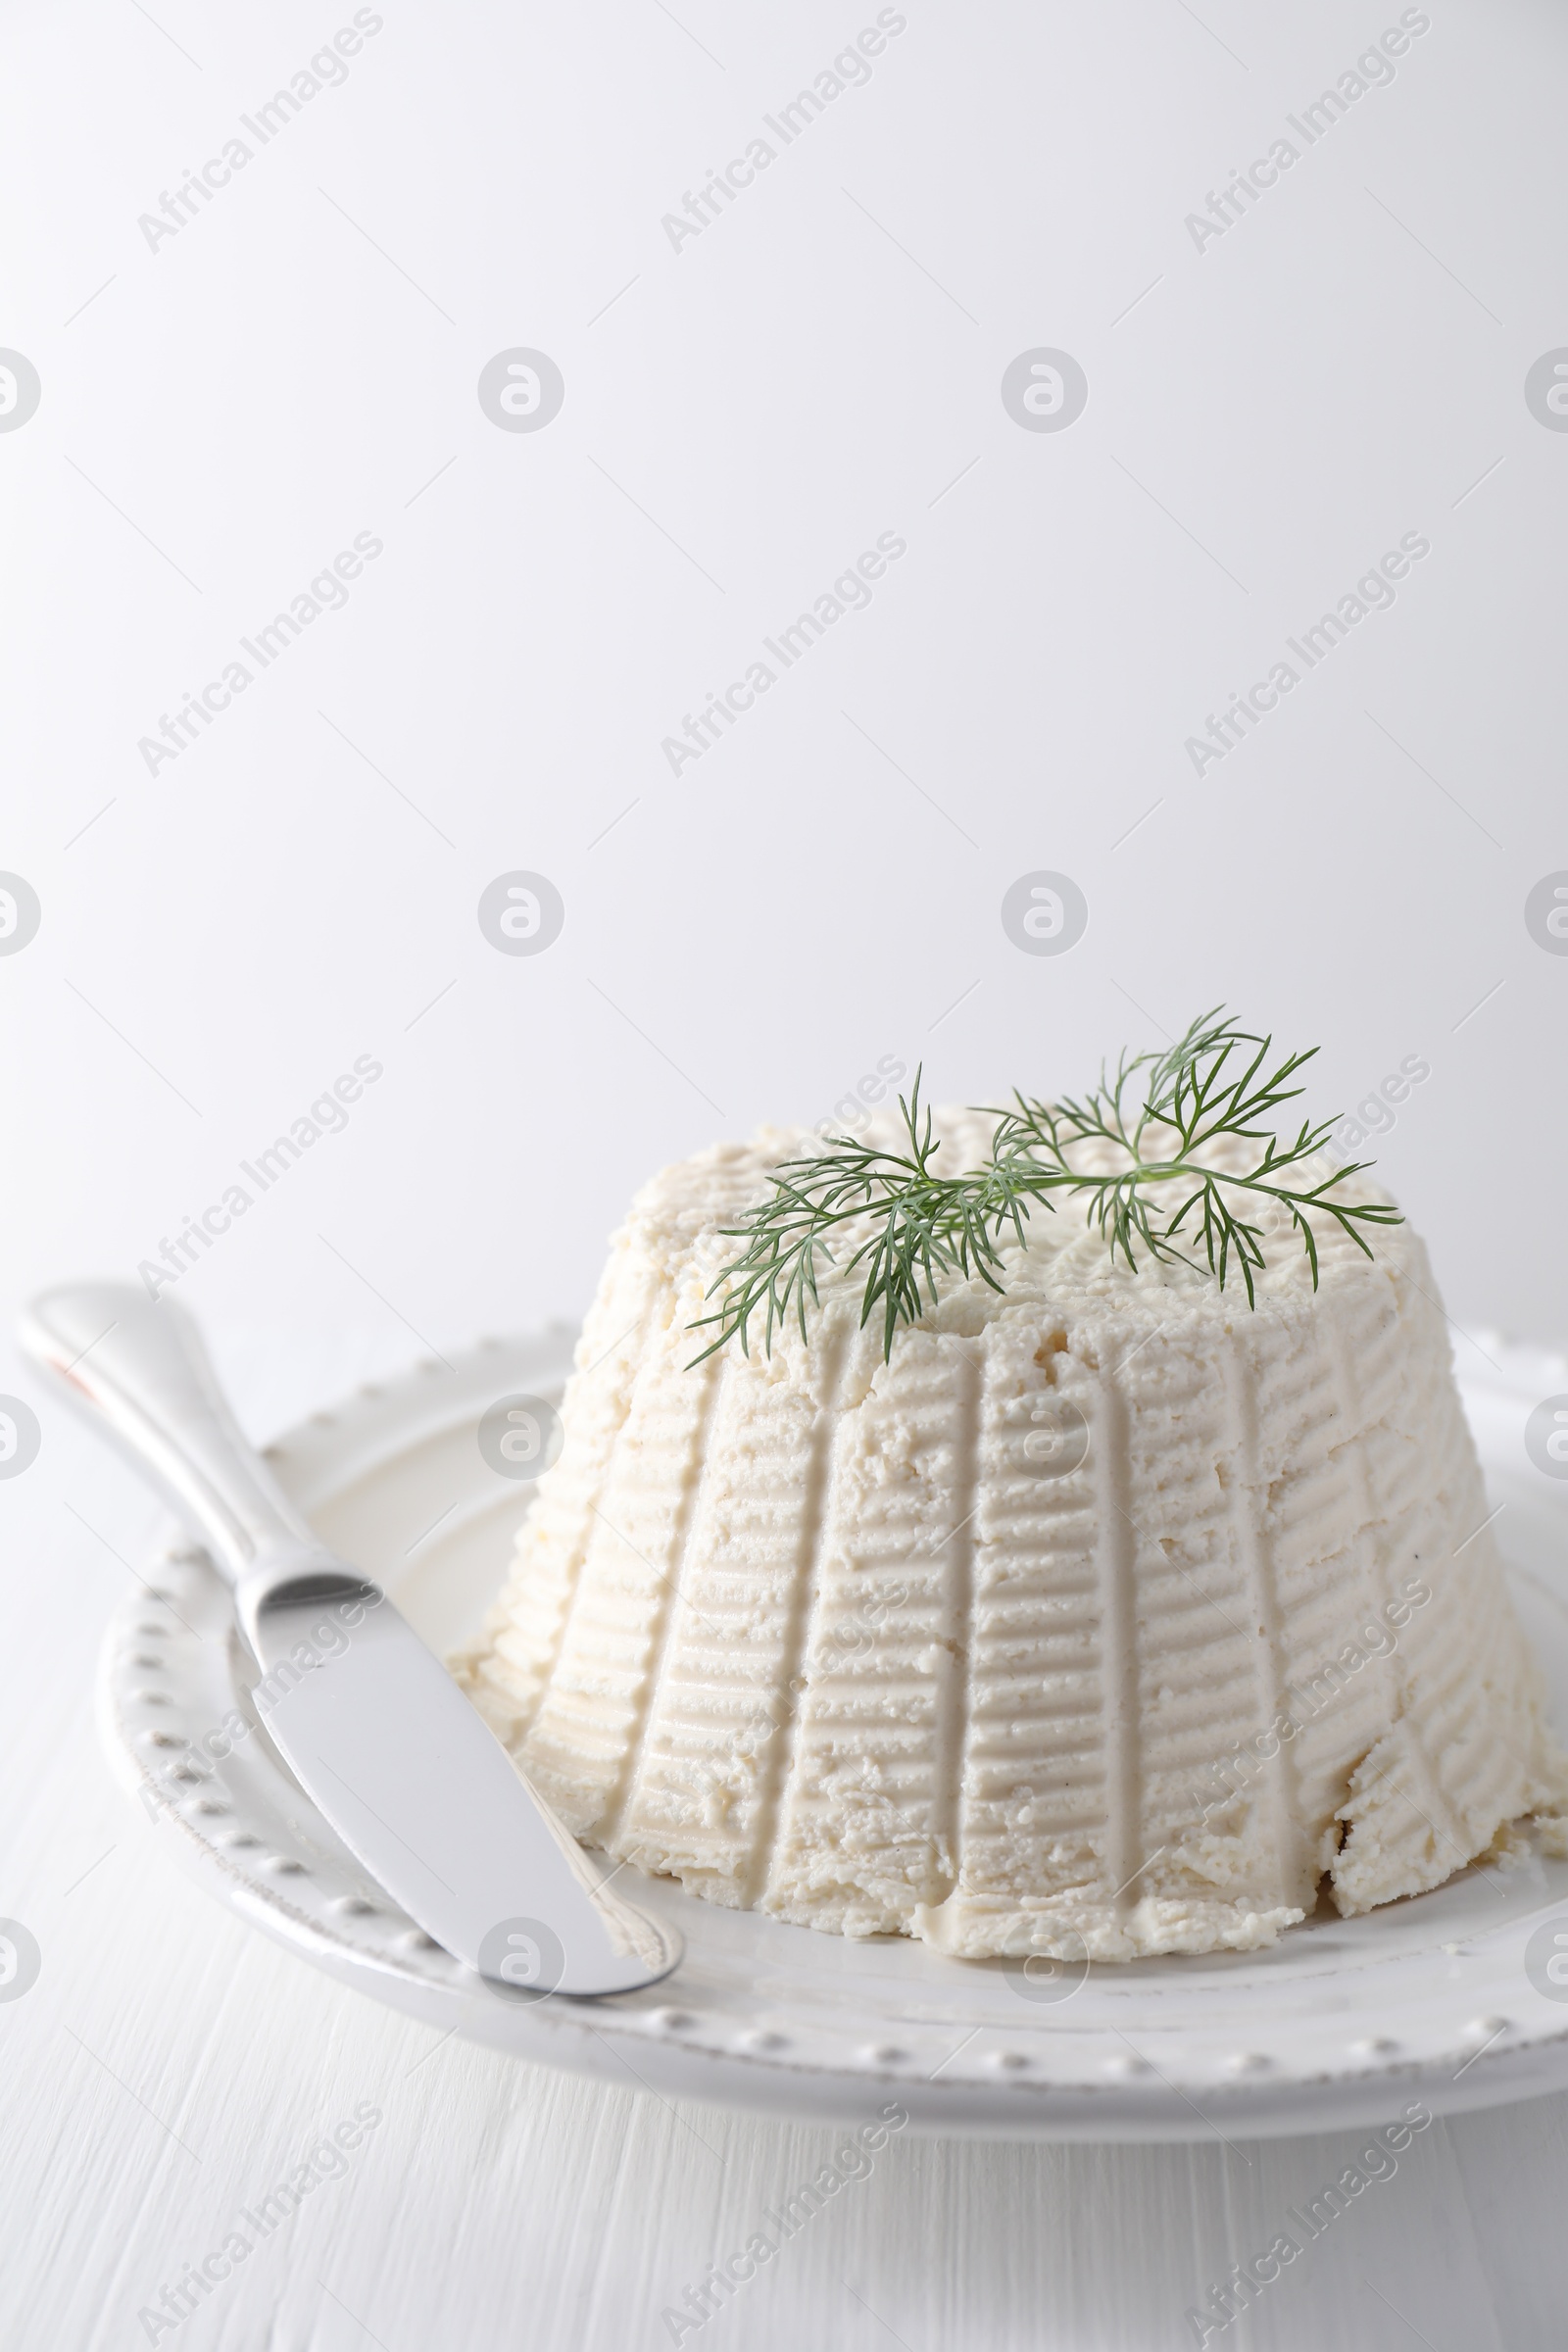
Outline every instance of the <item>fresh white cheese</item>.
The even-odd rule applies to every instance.
[[[959,1283],[881,1359],[880,1330],[858,1328],[860,1284],[827,1288],[808,1330],[690,1365],[711,1335],[691,1330],[735,1244],[720,1239],[807,1134],[772,1129],[665,1170],[644,1189],[615,1239],[564,1404],[565,1444],[521,1532],[514,1570],[479,1642],[455,1668],[530,1775],[583,1839],[718,1902],[855,1936],[902,1931],[956,1956],[1043,1953],[1109,1959],[1264,1945],[1314,1907],[1321,1880],[1346,1914],[1436,1886],[1485,1850],[1506,1823],[1565,1802],[1565,1768],[1544,1727],[1537,1678],[1509,1602],[1426,1252],[1407,1225],[1373,1233],[1374,1260],[1319,1219],[1320,1289],[1289,1225],[1271,1239],[1252,1312],[1243,1288],[1180,1266],[1115,1264],[1074,1201],[1035,1216],[1003,1294]],[[983,1116],[943,1113],[944,1165],[973,1164],[987,1147]]]

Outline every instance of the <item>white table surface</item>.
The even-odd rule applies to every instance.
[[[180,1874],[111,1781],[92,1725],[92,1685],[100,1628],[160,1517],[126,1472],[47,1407],[44,1450],[26,1475],[1,1484],[0,1749],[10,1791],[0,1868],[0,1911],[28,1925],[44,1953],[38,1983],[0,2011],[0,2342],[92,2352],[150,2341],[140,2314],[364,2100],[382,2112],[340,2179],[324,2180],[164,2343],[226,2352],[414,2352],[459,2344],[473,2352],[631,2352],[675,2340],[662,2315],[714,2260],[744,2245],[767,2207],[808,2180],[841,2137],[588,2083],[439,2036],[333,1984],[220,1910]],[[1156,2148],[1048,2148],[896,2139],[687,2343],[756,2347],[1062,2348],[1112,2352],[1196,2342],[1185,2313],[1231,2265],[1265,2248],[1293,2205],[1337,2174],[1365,2135],[1349,2132],[1292,2140]],[[1568,2097],[1554,2096],[1432,2126],[1216,2344],[1521,2352],[1561,2345],[1568,2295],[1562,2209],[1568,2182]],[[307,1361],[273,1336],[223,1349],[223,1366],[251,1429],[263,1435],[396,1361],[396,1345],[348,1333]]]

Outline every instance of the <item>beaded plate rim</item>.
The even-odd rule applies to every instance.
[[[244,1699],[226,1592],[203,1555],[172,1529],[105,1630],[98,1686],[100,1734],[118,1777],[210,1894],[321,1970],[424,2022],[524,2058],[670,2096],[747,2108],[784,2119],[861,2123],[896,2098],[916,2132],[1013,2139],[1177,2140],[1280,2134],[1390,2121],[1412,2099],[1445,2114],[1568,2087],[1568,2005],[1539,1995],[1524,1971],[1524,1943],[1557,1912],[1568,1932],[1568,1865],[1532,1852],[1505,1875],[1505,1919],[1493,1926],[1498,1880],[1473,1871],[1427,1895],[1352,1921],[1306,1922],[1269,1951],[1100,1968],[1072,1997],[1043,2002],[1018,1992],[1002,1964],[951,1962],[900,1937],[858,1943],[708,1904],[667,1881],[643,1881],[639,1896],[682,1927],[689,1955],[674,1978],[647,1992],[601,2002],[504,2002],[427,1939],[367,1879],[295,1785],[256,1720],[215,1764],[202,1741]],[[560,1324],[527,1338],[484,1342],[448,1363],[428,1359],[286,1430],[266,1451],[283,1485],[349,1557],[385,1580],[425,1637],[448,1644],[501,1570],[523,1503],[481,1458],[474,1434],[488,1404],[519,1390],[554,1400],[570,1363],[574,1333]],[[1463,1385],[1493,1494],[1505,1494],[1512,1578],[1568,1729],[1568,1494],[1529,1470],[1519,1434],[1531,1402],[1568,1382],[1562,1359],[1488,1340],[1495,1373]]]

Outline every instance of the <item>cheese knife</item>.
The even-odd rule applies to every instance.
[[[29,1355],[62,1382],[71,1399],[145,1472],[182,1518],[233,1591],[237,1620],[255,1666],[254,1696],[265,1727],[303,1789],[374,1880],[436,1942],[478,1973],[503,1999],[602,1995],[640,1989],[670,1973],[684,1950],[681,1936],[612,1887],[378,1585],[327,1551],[246,1441],[221,1393],[195,1325],[172,1300],[154,1301],[133,1286],[97,1283],[49,1290],[24,1313],[20,1335]]]

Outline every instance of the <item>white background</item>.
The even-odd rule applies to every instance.
[[[362,1054],[383,1077],[180,1281],[260,1431],[369,1368],[582,1309],[628,1193],[658,1163],[767,1118],[820,1119],[881,1056],[923,1064],[939,1099],[1069,1087],[1220,999],[1290,1046],[1321,1046],[1306,1107],[1338,1113],[1414,1054],[1432,1066],[1377,1148],[1382,1171],[1427,1236],[1456,1326],[1561,1341],[1568,1288],[1551,1183],[1563,1147],[1562,959],[1527,935],[1526,893],[1568,860],[1558,687],[1567,443],[1525,408],[1526,368],[1568,337],[1562,170],[1568,26],[1545,0],[1433,0],[1430,30],[1235,227],[1198,252],[1183,220],[1360,55],[1399,11],[1356,4],[908,5],[906,30],[705,233],[674,250],[660,223],[876,14],[621,0],[580,9],[389,6],[358,57],[182,229],[151,250],[138,223],[352,17],[287,1],[242,19],[184,0],[45,8],[9,11],[0,169],[10,237],[0,339],[37,366],[42,405],[0,448],[6,553],[2,866],[38,892],[38,937],[0,965],[6,1300],[84,1272],[128,1277]],[[86,1740],[88,1662],[119,1571],[66,1513],[90,1458],[6,1356],[45,1422],[39,1466],[1,1494],[22,1769],[44,1777],[48,1886],[108,1844],[120,1818]],[[561,2127],[516,2159],[461,2266],[496,2264],[531,2165],[626,2164],[649,2117],[465,2055],[464,2147],[540,2099]],[[952,2282],[899,2305],[908,2343],[1179,2341],[1165,2285],[1096,2295],[1138,2246],[1093,2238],[1081,2302],[968,2324]],[[1408,531],[1431,556],[1225,760],[1196,777],[1183,743]],[[885,531],[908,553],[705,758],[673,778],[660,743]],[[136,745],[363,531],[385,553],[193,746],[150,775]],[[307,2024],[270,2038],[267,2015],[209,2014],[294,2119],[335,2037],[401,2033],[268,1954],[248,1982]],[[1188,2157],[946,2157],[925,2150],[910,2176],[1026,2204],[1136,2174],[1149,2213],[1214,2215]],[[1457,2262],[1467,2300],[1425,2306],[1434,2343],[1547,2342],[1535,2243]],[[1409,2225],[1448,2248],[1461,2195],[1503,2237],[1522,2191],[1481,2159],[1562,2142],[1557,2104],[1478,2126]],[[651,2261],[634,2196],[612,2233],[559,2248],[541,2342],[640,2342],[624,2302],[578,2333],[605,2263]],[[1063,957],[1021,956],[999,921],[1007,885],[1038,867],[1067,871],[1089,899],[1088,934]],[[1089,408],[1064,433],[1022,432],[998,396],[1004,367],[1032,346],[1064,347],[1088,371]],[[193,2002],[241,1948],[237,1931],[159,1883],[181,1956],[143,1920],[131,1983],[172,1971]],[[477,404],[480,368],[510,346],[543,348],[566,379],[563,412],[540,433],[500,432]],[[542,956],[497,955],[475,920],[484,885],[516,867],[553,878],[566,927]],[[82,2132],[122,2131],[64,2083],[46,2205],[50,2246],[81,2245]],[[231,2315],[178,2340],[322,2348],[366,2340],[317,2296],[309,2320]],[[383,2176],[381,2214],[440,2208],[438,2098],[402,2180]],[[870,2320],[783,2298],[766,2325],[885,2342]],[[867,2263],[912,2229],[888,2171],[864,2202]],[[155,2242],[89,2340],[125,2343]],[[57,2278],[56,2341],[89,2341],[85,2315]],[[457,2337],[510,2344],[536,2307],[513,2280],[507,2332]],[[119,1485],[103,1507],[127,1544],[140,1508]],[[85,1984],[104,1946],[81,1933],[63,1964]],[[24,1614],[23,1584],[48,1573],[56,1615]],[[1485,2309],[1511,2280],[1516,2323],[1494,2340]]]

